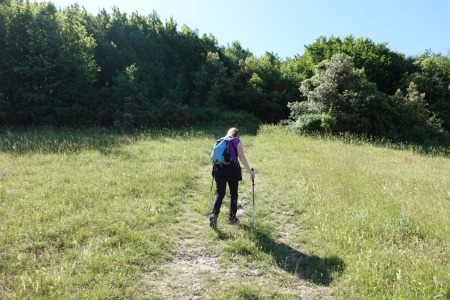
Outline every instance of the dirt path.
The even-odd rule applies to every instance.
[[[220,292],[227,291],[243,283],[250,282],[255,286],[262,287],[277,285],[278,291],[275,297],[260,294],[259,298],[252,296],[247,297],[239,295],[232,299],[324,299],[335,299],[330,296],[330,289],[325,286],[318,286],[310,283],[295,274],[290,274],[277,265],[272,265],[261,267],[256,265],[239,266],[223,261],[225,258],[221,254],[217,245],[223,241],[214,237],[215,232],[208,226],[208,219],[205,215],[195,211],[195,204],[199,197],[193,197],[184,204],[183,214],[173,224],[173,238],[176,244],[174,254],[168,258],[160,268],[146,275],[145,282],[147,292],[150,299],[224,299]],[[299,260],[299,252],[293,248],[286,253],[286,262]],[[290,225],[286,225],[286,234],[280,235],[279,243],[285,242],[289,235],[287,231],[296,230]],[[237,212],[242,216],[252,209],[246,204]],[[230,226],[222,222],[221,226]],[[237,230],[245,230],[241,228]]]
[[[176,226],[174,233],[176,237],[176,252],[173,256],[168,258],[166,262],[159,271],[154,272],[148,275],[148,290],[154,298],[169,299],[208,299],[203,297],[206,290],[212,285],[208,281],[208,277],[213,277],[220,269],[220,265],[218,261],[218,257],[208,251],[207,247],[200,241],[196,237],[196,232],[204,231],[206,222],[200,223],[192,223],[192,220],[202,217],[202,221],[206,221],[206,217],[193,213],[187,207],[183,216],[179,218],[179,222]]]

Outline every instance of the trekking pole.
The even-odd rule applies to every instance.
[[[210,206],[211,208],[211,203],[212,197],[211,199],[213,186],[214,178],[214,167],[211,174],[212,176],[212,180],[211,184],[210,193],[208,199],[208,205],[206,214],[208,215],[210,211],[209,210]]]
[[[253,228],[255,231],[256,225],[256,217],[255,200],[254,188],[255,184],[254,181],[254,177],[252,177],[252,190],[253,206]],[[254,171],[253,167],[251,170]]]

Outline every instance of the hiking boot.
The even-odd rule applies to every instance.
[[[212,229],[216,229],[217,225],[217,217],[218,217],[217,215],[212,213],[213,214],[210,214],[209,218],[210,222],[210,226]]]
[[[229,224],[233,225],[238,224],[239,224],[239,219],[236,217],[231,218],[229,220]]]

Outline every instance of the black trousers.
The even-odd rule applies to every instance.
[[[216,167],[213,171],[216,184],[216,193],[214,201],[213,209],[211,213],[218,215],[220,212],[222,202],[226,194],[226,190],[227,182],[230,192],[229,218],[233,218],[236,217],[237,210],[238,192],[239,183],[240,175],[240,170],[237,163],[232,163],[226,166],[220,167]]]

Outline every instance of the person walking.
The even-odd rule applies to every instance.
[[[217,225],[217,219],[221,208],[222,202],[226,194],[226,188],[227,182],[230,192],[229,219],[229,224],[236,224],[240,221],[236,216],[237,210],[238,194],[239,182],[242,178],[239,161],[243,164],[246,170],[250,175],[253,180],[255,176],[255,171],[251,169],[244,153],[242,143],[239,138],[239,133],[238,129],[233,127],[229,129],[225,138],[235,138],[230,140],[230,145],[229,150],[231,163],[227,165],[214,165],[211,158],[211,162],[213,165],[213,174],[216,184],[216,193],[212,210],[209,217],[211,228],[215,229]]]

